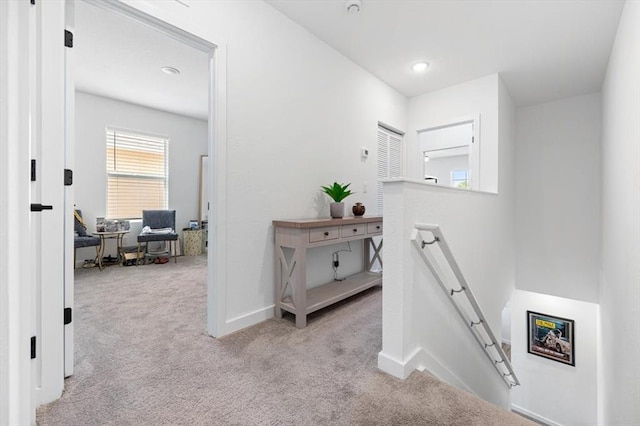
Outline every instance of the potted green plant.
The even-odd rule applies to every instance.
[[[348,189],[351,183],[345,184],[340,184],[335,182],[330,186],[321,186],[322,189],[328,196],[332,198],[334,202],[330,204],[330,212],[332,218],[342,218],[344,215],[344,204],[342,201],[347,197],[354,193]]]

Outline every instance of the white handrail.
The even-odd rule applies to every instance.
[[[415,223],[411,239],[414,245],[440,285],[449,297],[450,301],[460,316],[468,325],[473,336],[509,388],[520,385],[510,362],[488,324],[485,317],[461,271],[438,225],[419,223]],[[461,288],[455,289],[445,284],[444,274],[431,250],[423,250],[428,246],[433,246],[436,242]],[[458,293],[463,293],[474,312],[476,318],[470,317],[461,306]],[[428,241],[423,238],[421,231],[426,231],[432,233],[433,239]]]

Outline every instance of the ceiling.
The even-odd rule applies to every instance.
[[[75,4],[76,23],[74,32],[75,80],[77,90],[200,119],[206,120],[208,115],[208,54],[186,45],[160,32],[134,22],[128,18],[78,0]],[[180,75],[167,75],[160,70],[164,65],[180,69]]]
[[[500,74],[516,105],[529,105],[560,98],[599,91],[601,86],[624,2],[616,0],[580,0],[562,1],[500,0],[496,1],[478,0],[362,0],[361,11],[352,15],[346,11],[346,0],[313,0],[309,1],[265,0],[270,4],[334,48],[406,96],[411,97],[495,73]],[[427,73],[417,74],[410,70],[411,65],[422,60],[429,62],[431,67]]]
[[[599,91],[601,86],[624,2],[617,0],[532,1],[528,0],[362,0],[361,12],[350,15],[346,10],[346,0],[265,0],[271,5],[316,36],[406,96],[411,97],[495,73],[500,74],[517,106],[530,105],[561,98]],[[201,119],[207,119],[207,54],[185,45],[163,34],[135,23],[126,18],[82,2],[76,2],[76,26],[74,39],[76,55],[76,86],[78,90]],[[422,60],[432,64],[428,72],[418,74],[410,70],[411,65]],[[166,75],[160,70],[164,65],[181,69],[178,76]]]

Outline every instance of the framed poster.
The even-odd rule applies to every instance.
[[[527,311],[528,335],[528,353],[536,355],[573,366],[575,366],[575,350],[574,321],[569,319],[557,317],[530,311]]]

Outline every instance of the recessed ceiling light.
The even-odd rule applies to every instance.
[[[361,0],[347,0],[346,4],[346,8],[347,12],[351,14],[355,14],[359,12],[361,9],[362,5]]]
[[[169,75],[176,75],[180,74],[180,70],[177,69],[177,68],[165,66],[161,68],[162,72],[163,72]]]
[[[419,62],[413,65],[412,65],[411,69],[416,72],[422,72],[427,70],[430,66],[431,65],[427,62]]]

